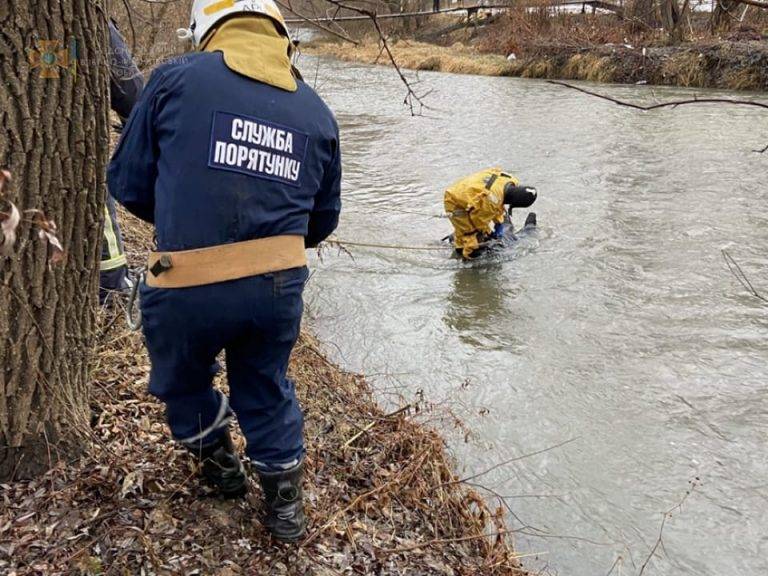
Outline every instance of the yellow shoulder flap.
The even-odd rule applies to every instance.
[[[504,187],[510,181],[517,184],[517,179],[495,167],[483,170],[466,177],[455,183],[446,190],[444,197],[444,204],[446,212],[450,215],[462,215],[455,212],[467,211],[472,214],[473,219],[483,220],[482,225],[478,225],[477,229],[482,230],[491,221],[503,216]]]
[[[292,92],[297,91],[297,84],[292,72],[291,62],[288,55],[289,39],[281,35],[277,30],[274,23],[266,16],[252,16],[236,17],[227,20],[211,34],[209,39],[201,49],[208,52],[219,51],[223,53],[225,63],[232,70],[255,80]]]

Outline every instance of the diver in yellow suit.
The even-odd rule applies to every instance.
[[[496,240],[504,239],[505,225],[508,221],[505,205],[511,208],[526,208],[532,205],[537,197],[536,189],[529,186],[522,186],[516,178],[498,168],[489,168],[466,177],[452,185],[445,191],[444,200],[445,210],[454,228],[452,240],[457,252],[465,259],[476,257]],[[526,226],[535,225],[535,214],[531,213],[526,221]]]

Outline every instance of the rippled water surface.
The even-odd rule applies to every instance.
[[[517,517],[512,519],[520,553],[542,553],[531,565],[569,576],[605,575],[620,556],[614,574],[637,574],[658,536],[662,513],[679,502],[696,477],[702,483],[663,529],[664,551],[647,568],[645,574],[768,575],[768,307],[749,295],[729,273],[720,253],[725,247],[767,294],[768,157],[750,152],[768,142],[768,116],[752,109],[702,106],[642,114],[534,80],[421,74],[422,87],[433,89],[428,117],[411,118],[402,107],[403,88],[391,70],[304,58],[303,71],[334,109],[340,122],[345,157],[344,212],[338,236],[355,242],[433,246],[450,228],[441,217],[442,189],[460,177],[489,165],[501,165],[539,188],[539,233],[498,262],[468,266],[450,258],[448,250],[415,251],[351,248],[355,260],[331,250],[317,263],[307,294],[315,329],[331,353],[346,367],[371,374],[384,402],[394,390],[410,399],[421,389],[429,401],[448,401],[474,432],[466,443],[463,432],[445,428],[462,473],[476,473],[504,460],[573,439],[568,445],[509,464],[482,477],[483,483],[506,496]],[[602,91],[643,102],[692,94],[682,90],[611,86]]]

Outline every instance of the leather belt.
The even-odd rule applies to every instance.
[[[169,252],[151,252],[149,256],[146,283],[149,287],[168,288],[179,288],[211,284],[293,268],[305,266],[307,262],[305,251],[304,237],[295,235],[282,235],[192,250]]]

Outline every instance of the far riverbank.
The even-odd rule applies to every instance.
[[[505,54],[493,52],[502,46],[490,41],[492,32],[481,32],[482,37],[452,42],[456,35],[430,36],[431,42],[420,41],[401,36],[390,39],[390,46],[399,66],[409,69],[492,76],[582,80],[609,83],[642,84],[752,91],[768,90],[768,43],[764,40],[714,40],[679,44],[672,46],[638,46],[612,43],[583,46],[576,44],[550,43],[528,46],[518,54]],[[301,46],[304,53],[328,56],[361,63],[391,65],[377,38],[367,36],[357,45],[321,36]]]

